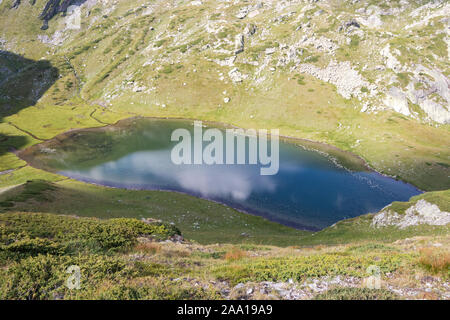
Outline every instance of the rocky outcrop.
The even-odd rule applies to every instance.
[[[450,123],[450,112],[441,105],[430,99],[425,99],[424,101],[420,103],[420,106],[425,112],[430,119],[439,123],[446,124]]]
[[[39,18],[45,21],[49,21],[51,19],[57,14],[63,12],[65,12],[70,5],[79,4],[85,1],[75,0],[49,0],[46,4],[41,14],[40,14]]]
[[[86,1],[84,0],[48,0],[43,10],[39,16],[40,19],[44,21],[41,29],[45,31],[48,27],[48,21],[52,19],[55,15],[62,12],[66,12],[67,8],[72,5],[80,5]],[[18,9],[21,4],[21,0],[14,0],[13,5],[12,3],[11,9]],[[33,5],[35,4],[35,0],[31,0],[29,4]]]
[[[233,68],[228,74],[233,83],[241,82],[248,77],[247,75],[243,75],[237,68]]]
[[[305,37],[302,42],[303,47],[304,46],[308,46],[310,45],[314,47],[319,51],[333,53],[339,47],[334,42],[327,38],[323,37],[315,38],[317,37]]]
[[[381,26],[382,26],[383,23],[378,15],[374,14],[364,19],[360,19],[361,24],[362,24],[368,27],[369,28],[377,28]]]
[[[385,57],[385,61],[386,67],[391,69],[396,72],[400,72],[401,70],[401,65],[400,63],[395,56],[391,53],[389,44],[387,44],[380,52],[381,56]],[[393,51],[398,55],[401,53],[397,50]]]
[[[411,114],[410,110],[409,110],[407,98],[405,93],[401,92],[403,91],[396,87],[391,87],[383,100],[383,103],[390,108],[397,112],[402,114],[406,116],[410,116]]]
[[[353,69],[349,62],[338,62],[332,61],[326,68],[322,69],[310,64],[304,64],[300,65],[300,71],[311,75],[323,81],[333,84],[337,87],[337,92],[345,98],[349,99],[353,96],[358,96],[361,92],[361,88],[364,86],[368,88],[372,87],[358,72],[357,70]]]
[[[20,6],[21,0],[15,0],[12,5],[11,8],[12,9],[16,9]]]
[[[429,203],[425,200],[421,199],[417,203],[406,210],[403,215],[391,210],[389,206],[373,217],[372,224],[373,227],[378,227],[395,226],[401,229],[422,224],[435,225],[445,225],[450,223],[450,212],[441,211],[437,205]]]
[[[419,64],[414,71],[414,77],[413,82],[408,83],[406,95],[413,104],[417,104],[427,115],[429,119],[442,124],[450,123],[450,112],[448,108],[450,105],[450,80],[438,70],[427,68]],[[415,86],[419,84],[420,88],[416,89]]]
[[[244,35],[242,34],[238,34],[235,38],[235,49],[234,53],[237,54],[238,54],[244,51]]]

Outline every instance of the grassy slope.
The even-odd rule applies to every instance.
[[[44,56],[58,69],[61,76],[35,105],[26,107],[12,114],[2,109],[0,166],[1,170],[17,169],[0,176],[0,187],[9,187],[39,178],[51,181],[65,180],[62,177],[29,167],[22,167],[25,163],[9,152],[10,148],[23,148],[71,129],[100,126],[136,115],[185,117],[221,121],[244,127],[278,127],[284,135],[326,142],[362,156],[376,169],[410,182],[425,190],[448,189],[450,137],[449,126],[434,127],[389,111],[371,115],[360,113],[357,99],[345,100],[337,94],[335,88],[306,75],[302,85],[284,69],[273,75],[270,81],[258,87],[244,83],[239,85],[218,81],[218,73],[227,73],[228,69],[195,57],[200,46],[208,42],[208,37],[196,44],[183,55],[166,40],[155,52],[156,56],[163,59],[158,66],[142,67],[147,58],[144,48],[157,44],[155,34],[168,29],[171,12],[157,12],[158,19],[153,15],[128,14],[136,5],[123,2],[109,18],[92,24],[89,30],[71,35],[71,40],[60,48],[48,48],[35,39],[40,23],[36,17],[42,2],[38,1],[38,8],[25,4],[26,9],[8,13],[4,2],[0,12],[10,20],[1,20],[3,34],[10,38],[21,39],[21,43],[13,43],[12,47],[21,47],[28,58],[37,60]],[[360,219],[354,220],[363,225],[358,232],[347,222],[342,222],[336,232],[330,229],[301,241],[305,243],[340,242],[369,236],[371,231]],[[138,199],[141,194],[129,191],[103,189],[69,181],[62,181],[57,184],[86,197],[88,203],[94,204],[97,199],[83,191],[90,190],[95,195],[112,193]],[[185,16],[187,23],[186,28],[195,25],[195,16],[206,17],[213,6],[196,14],[192,8],[176,12],[177,16]],[[126,79],[157,87],[151,94],[133,92],[124,85]],[[203,201],[191,200],[193,209],[198,210],[199,218],[206,219],[206,207],[216,205]],[[71,199],[77,214],[96,215],[75,199]],[[280,40],[288,36],[292,30],[280,24],[273,33]],[[362,46],[358,50],[345,48],[354,60],[361,59],[368,46]],[[21,31],[11,19],[24,20],[26,16],[31,20],[29,30]],[[147,210],[144,203],[134,202],[135,210],[125,206],[121,212],[133,210],[138,215]],[[297,232],[273,225],[278,235],[290,230],[285,237],[297,239]],[[244,26],[232,22],[227,37],[231,39]],[[182,195],[161,193],[157,198],[163,202]],[[51,35],[62,21],[56,17],[46,34]],[[114,212],[118,204],[106,201],[96,208],[104,206]],[[205,240],[220,236],[214,230],[204,233]],[[106,96],[118,91],[123,93],[106,103]],[[182,229],[189,237],[192,227],[191,220]],[[271,225],[267,224],[258,230],[262,238]],[[34,212],[41,206],[51,212],[47,203],[37,203]],[[223,104],[224,90],[231,99],[229,104]],[[250,72],[252,67],[242,65],[238,60],[240,69]],[[149,24],[156,28],[154,34],[147,32]],[[252,48],[243,54],[253,55],[258,49]],[[207,35],[194,33],[190,39],[204,37]],[[240,232],[230,234],[238,242]],[[70,192],[61,192],[60,197],[70,197]],[[56,208],[70,214],[60,203]],[[29,74],[18,74],[18,82]],[[22,205],[29,210],[33,210],[33,204]],[[225,14],[230,17],[234,11],[230,9]],[[264,224],[259,218],[250,217],[241,219],[255,219]],[[93,8],[93,15],[101,15]],[[182,60],[171,65],[171,60]],[[320,58],[318,64],[327,64]],[[401,235],[414,234],[415,230]],[[385,235],[379,234],[376,238],[381,239]]]
[[[43,212],[61,214],[107,218],[117,217],[150,218],[160,219],[167,223],[173,223],[179,227],[185,237],[205,244],[210,243],[239,243],[270,244],[284,246],[297,244],[300,237],[310,233],[290,228],[271,222],[259,217],[242,213],[220,204],[200,199],[184,194],[170,192],[123,190],[96,186],[70,180],[65,180],[54,184],[56,189],[42,192],[28,198],[20,198],[21,194],[27,193],[40,185],[46,185],[45,182],[30,183],[9,190],[0,195],[4,211]],[[9,203],[15,204],[15,207],[8,207]]]
[[[424,225],[400,230],[394,227],[378,228],[370,227],[372,214],[341,221],[334,225],[316,233],[300,231],[270,222],[260,217],[244,214],[223,205],[182,194],[169,192],[124,190],[91,185],[67,179],[56,183],[50,183],[43,181],[30,182],[8,190],[0,195],[0,209],[5,212],[39,212],[105,218],[125,217],[136,218],[155,218],[167,223],[174,223],[186,238],[191,239],[203,244],[216,243],[239,243],[268,244],[280,246],[289,246],[334,245],[369,241],[390,242],[400,239],[417,236],[444,236],[449,234],[450,228],[446,226],[432,226]],[[450,210],[448,206],[450,195],[449,191],[427,193],[414,197],[408,202],[394,202],[393,209],[400,213],[399,207],[406,208],[412,205],[421,198],[438,204],[443,211]]]
[[[335,87],[306,75],[301,86],[296,75],[286,67],[277,67],[277,72],[262,72],[269,79],[258,86],[249,81],[237,84],[218,79],[221,72],[227,78],[228,68],[207,60],[221,57],[212,50],[202,50],[202,46],[223,36],[230,41],[245,27],[244,23],[233,18],[237,7],[233,6],[223,11],[225,30],[224,35],[212,35],[197,26],[197,22],[214,21],[215,4],[207,2],[204,7],[183,5],[175,9],[156,6],[154,14],[142,15],[141,0],[130,3],[121,2],[106,20],[96,6],[92,8],[90,18],[83,21],[83,30],[69,33],[69,40],[60,47],[48,48],[48,54],[43,53],[46,46],[35,39],[35,34],[46,34],[50,36],[64,24],[63,17],[54,17],[47,32],[39,31],[37,18],[32,18],[31,30],[20,31],[15,24],[2,21],[3,33],[8,38],[26,37],[24,50],[29,58],[38,59],[44,56],[59,69],[61,76],[36,104],[12,115],[5,116],[2,122],[9,122],[41,139],[47,139],[72,128],[99,126],[135,115],[183,117],[220,121],[248,128],[280,128],[281,134],[325,142],[360,155],[374,168],[412,183],[424,190],[448,189],[450,137],[448,125],[437,127],[387,111],[375,114],[360,113],[358,99],[345,100],[336,93]],[[302,36],[292,32],[292,20],[284,24],[274,24],[269,39],[251,41],[235,63],[243,72],[252,73],[256,68],[242,62],[257,55],[260,62],[263,57],[261,48],[297,39]],[[366,38],[358,47],[342,48],[335,57],[353,61],[355,65],[365,63],[379,34],[366,29]],[[324,20],[320,16],[312,18],[321,35],[332,37],[339,22],[334,18]],[[36,7],[25,4],[23,9],[10,13],[2,3],[2,15],[20,19],[24,14],[35,17],[43,2],[39,1]],[[0,154],[3,170],[24,165],[9,154]],[[400,34],[400,39],[409,39],[409,34],[402,34],[402,26],[394,21],[386,21],[386,28],[391,27]],[[156,89],[149,92],[132,92],[133,83]],[[252,21],[257,25],[277,15],[256,16]],[[337,7],[332,10],[347,14],[356,8]],[[328,59],[322,53],[317,65],[327,65]],[[14,130],[3,125],[1,133]],[[232,98],[228,105],[223,102],[224,96]],[[444,71],[446,66],[436,59],[436,63]],[[370,64],[382,63],[373,56]],[[181,35],[176,30],[176,26],[184,26]],[[147,61],[154,61],[155,65],[143,66]],[[1,141],[2,147],[15,141]],[[180,35],[182,40],[174,41],[174,35]],[[29,135],[23,132],[18,135],[29,139]],[[93,23],[94,16],[100,18]],[[367,73],[369,79],[375,75]],[[230,45],[221,48],[230,49]]]
[[[246,287],[255,288],[261,281],[290,282],[290,288],[297,288],[311,281],[336,276],[358,283],[367,276],[366,269],[373,264],[377,265],[380,269],[383,288],[395,288],[401,292],[414,292],[409,298],[422,298],[431,299],[442,298],[446,288],[436,279],[432,289],[425,291],[421,282],[437,276],[448,280],[448,253],[431,245],[437,241],[448,245],[448,237],[430,239],[425,237],[389,244],[367,243],[333,247],[300,248],[296,247],[282,248],[270,246],[241,245],[235,246],[222,244],[205,246],[186,243],[157,242],[153,239],[165,240],[177,231],[165,226],[149,225],[129,219],[104,220],[68,217],[37,213],[5,213],[0,216],[0,298],[5,299],[213,299],[221,298],[232,299],[252,298],[257,299],[271,299],[280,297],[276,291],[253,290],[251,296],[246,289],[232,288],[239,283],[244,283]],[[69,290],[64,284],[67,277],[66,268],[75,264],[81,268],[81,289]],[[347,298],[363,298],[366,293],[355,289],[344,289],[349,291]],[[393,294],[386,290],[374,291],[371,299],[381,299]],[[315,292],[304,288],[305,298],[314,298]],[[339,290],[339,285],[334,284],[329,288]]]

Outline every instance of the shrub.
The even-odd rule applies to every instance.
[[[9,259],[14,260],[19,260],[31,256],[35,256],[39,254],[50,254],[54,255],[63,254],[64,250],[61,245],[53,241],[48,239],[36,238],[33,239],[27,238],[15,241],[8,245],[0,245],[0,257],[5,260]]]
[[[104,224],[100,223],[93,225],[89,228],[85,230],[82,234],[92,245],[91,248],[94,249],[98,245],[100,249],[107,250],[130,247],[135,244],[136,238],[136,233],[125,225],[117,224]]]
[[[24,259],[12,264],[3,274],[0,274],[0,299],[19,299],[23,300],[48,299],[54,299],[55,297],[68,298],[75,297],[84,293],[90,292],[101,284],[104,280],[113,280],[126,279],[135,273],[124,261],[118,258],[99,255],[59,256],[44,255],[39,254],[35,257],[31,257]],[[80,266],[81,276],[81,290],[70,290],[65,286],[65,282],[70,275],[66,272],[67,268],[72,265]]]
[[[152,254],[158,253],[161,249],[161,245],[157,244],[159,243],[147,242],[149,243],[140,243],[135,246],[135,250],[139,252],[142,252]]]
[[[6,280],[3,285],[0,295],[1,299],[15,299],[30,300],[51,298],[50,291],[62,285],[63,280],[56,275],[55,268],[57,264],[57,258],[47,255],[40,255],[36,257],[32,257],[22,260],[20,263],[12,265],[7,271]]]
[[[315,296],[314,300],[395,300],[399,299],[399,296],[393,292],[385,289],[354,288],[335,288],[322,293]]]
[[[297,81],[298,84],[301,85],[305,85],[306,83],[304,80],[304,76],[298,76]]]
[[[206,289],[200,286],[193,286],[188,282],[171,281],[164,278],[146,278],[138,281],[109,285],[102,288],[95,294],[94,299],[121,300],[126,299],[139,300],[137,299],[148,300],[177,300],[192,299],[196,300],[213,299],[218,299],[220,296],[214,289]]]
[[[181,233],[176,227],[160,223],[146,223],[137,219],[123,218],[107,220],[103,220],[91,218],[78,218],[67,216],[61,216],[49,214],[31,213],[5,213],[0,216],[0,226],[3,225],[0,229],[0,243],[7,245],[11,243],[27,237],[31,239],[40,238],[50,239],[64,247],[70,252],[79,252],[87,250],[93,252],[106,251],[129,248],[135,244],[138,237],[150,237],[161,240]],[[44,252],[42,248],[38,250],[41,253],[50,253],[54,251]],[[33,240],[36,247],[37,240]]]
[[[213,272],[220,280],[228,280],[235,284],[240,282],[257,281],[288,281],[290,278],[299,282],[309,278],[313,278],[325,276],[348,275],[346,276],[365,277],[367,267],[373,264],[376,258],[376,264],[383,273],[395,271],[403,263],[409,259],[410,255],[395,254],[397,255],[381,255],[376,253],[363,256],[351,255],[347,252],[335,252],[337,253],[317,254],[296,257],[256,258],[250,260],[246,259],[213,268]]]
[[[170,269],[170,268],[164,265],[156,263],[148,263],[137,261],[134,265],[134,271],[136,271],[138,275],[142,277],[149,276],[156,276],[167,275],[171,274]]]
[[[148,223],[136,219],[126,218],[115,218],[108,221],[113,225],[119,225],[124,226],[130,229],[134,232],[136,236],[151,236],[163,239],[176,235],[181,235],[181,232],[174,226],[158,222]]]
[[[173,69],[171,65],[167,65],[163,67],[160,72],[165,74],[169,74],[173,72]]]
[[[351,39],[349,46],[352,47],[356,47],[358,46],[360,41],[358,36],[354,35],[356,36],[352,36]]]
[[[438,249],[430,248],[425,248],[420,250],[419,264],[431,272],[436,274],[441,272],[446,278],[450,278],[450,252],[447,250]]]
[[[233,247],[230,251],[226,252],[225,257],[226,260],[230,261],[234,261],[239,260],[247,256],[247,252],[240,249],[236,247]]]
[[[162,39],[157,41],[156,41],[154,45],[154,47],[160,47],[167,41],[166,39]]]

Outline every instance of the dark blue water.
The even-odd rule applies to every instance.
[[[175,143],[170,141],[170,133],[176,127],[192,128],[192,122],[182,122],[158,121],[152,120],[146,124],[135,127],[131,133],[122,128],[117,134],[130,135],[119,143],[130,143],[129,150],[113,159],[108,158],[108,153],[96,155],[97,159],[90,165],[85,162],[80,166],[75,163],[60,171],[64,175],[81,180],[109,186],[137,189],[158,189],[178,191],[221,202],[236,208],[291,226],[313,230],[324,228],[340,220],[371,212],[375,212],[393,201],[404,201],[421,192],[417,189],[406,183],[368,171],[352,172],[336,164],[327,157],[313,151],[308,151],[293,144],[280,142],[280,164],[278,174],[271,176],[260,176],[260,165],[176,165],[172,163],[170,156],[171,149]],[[92,157],[95,157],[96,145],[92,145]],[[115,147],[113,142],[108,150],[113,151]],[[85,135],[97,134],[92,132]]]

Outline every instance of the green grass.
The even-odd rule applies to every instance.
[[[341,221],[332,226],[315,233],[297,230],[268,221],[260,217],[242,213],[226,206],[180,193],[156,191],[140,191],[101,187],[71,180],[63,180],[54,184],[41,181],[31,181],[0,194],[0,210],[5,211],[43,212],[90,217],[109,218],[123,217],[134,218],[152,218],[159,219],[166,223],[172,223],[178,226],[184,236],[203,244],[216,243],[233,243],[262,244],[283,246],[294,245],[302,246],[343,244],[372,241],[389,242],[413,236],[449,235],[449,227],[421,225],[400,230],[395,227],[375,228],[371,226],[371,214]],[[420,199],[425,199],[441,206],[441,210],[448,210],[448,191],[426,193],[413,198],[408,202],[402,203],[394,202],[395,207],[408,208]]]
[[[213,270],[214,274],[220,279],[231,281],[234,284],[253,281],[259,282],[264,281],[283,281],[287,282],[290,279],[299,282],[312,278],[341,275],[342,276],[365,277],[367,267],[376,263],[383,273],[390,272],[394,272],[413,258],[409,255],[376,254],[354,255],[348,255],[332,252],[293,257],[286,256],[270,258],[248,259],[245,258],[237,262],[231,262],[227,264],[218,266]]]
[[[28,106],[17,113],[3,118],[3,123],[10,122],[41,139],[49,139],[66,130],[103,125],[89,115],[95,111],[96,119],[109,123],[135,115],[169,117],[181,117],[224,122],[246,128],[279,128],[282,135],[324,142],[359,155],[377,170],[411,183],[426,191],[448,189],[449,163],[449,136],[448,125],[437,128],[406,118],[390,121],[397,116],[390,111],[369,115],[360,113],[356,99],[347,101],[338,95],[334,87],[307,75],[295,78],[287,70],[270,75],[270,82],[258,86],[246,81],[239,85],[219,80],[218,73],[228,74],[229,68],[220,66],[205,59],[214,53],[209,49],[199,52],[200,45],[218,40],[202,28],[196,27],[197,18],[206,13],[210,16],[215,16],[209,3],[200,8],[184,5],[177,9],[157,8],[153,14],[145,16],[132,3],[122,4],[105,19],[101,19],[88,28],[87,23],[81,32],[72,34],[67,42],[55,49],[55,54],[46,56],[50,63],[58,68],[62,75],[35,106]],[[277,47],[281,43],[299,40],[302,32],[291,32],[292,26],[287,21],[276,26],[271,36],[260,40],[257,33],[240,57],[262,59],[266,48]],[[36,38],[41,21],[30,18],[24,31],[12,19],[24,16],[36,17],[39,11],[33,6],[18,10],[0,22],[6,36]],[[337,52],[339,56],[347,52],[354,63],[367,63],[367,56],[373,51],[369,46],[377,45],[377,34],[368,32],[364,40],[350,50],[344,49]],[[155,40],[155,36],[167,30],[171,20],[176,21],[190,37],[174,43],[168,38]],[[39,41],[22,41],[27,58],[38,60],[44,55],[48,48]],[[158,88],[150,93],[135,93],[121,86],[131,78]],[[303,55],[313,63],[328,63],[327,56],[308,47],[308,52]],[[324,15],[312,18],[322,32],[338,22],[331,18],[324,20]],[[242,30],[233,19],[224,23],[225,28],[220,31],[229,37]],[[414,39],[399,37],[392,45],[404,47]],[[97,117],[96,103],[105,104],[106,96],[114,96]],[[232,99],[226,108],[221,108],[224,89]],[[0,162],[4,170],[20,166],[13,162]],[[55,17],[48,32],[55,32],[61,17]],[[442,43],[440,35],[431,43],[441,51]],[[128,53],[120,47],[129,42],[134,51]],[[225,21],[235,8],[231,6],[223,15]],[[183,64],[183,69],[179,70],[167,63]],[[351,127],[347,130],[339,130],[339,123]],[[143,67],[146,61],[154,61],[155,65]],[[6,142],[0,142],[0,150],[7,149]],[[402,28],[387,22],[386,28]],[[0,126],[0,132],[5,134],[9,130]],[[75,81],[75,71],[82,82]],[[373,80],[374,74],[367,72],[367,76]],[[74,68],[68,68],[66,57]],[[222,48],[233,50],[226,43]],[[239,57],[236,65],[243,65]],[[31,137],[22,131],[22,137]],[[355,140],[361,140],[361,144],[355,145]],[[424,30],[433,31],[428,25]],[[104,54],[106,47],[112,49]],[[408,55],[417,55],[407,50]],[[404,148],[411,145],[414,149]],[[163,69],[156,71],[160,65]]]
[[[387,245],[376,242],[356,244],[351,246],[303,248],[295,247],[284,248],[246,244],[238,245],[217,244],[206,246],[193,243],[177,244],[164,241],[180,232],[174,226],[157,222],[147,223],[131,218],[102,219],[29,212],[0,212],[0,298],[5,299],[212,299],[224,298],[219,294],[224,285],[232,287],[239,283],[253,284],[265,281],[301,283],[326,276],[354,277],[355,280],[367,278],[367,267],[375,265],[380,268],[383,281],[393,281],[397,284],[404,274],[436,274],[437,269],[440,273],[448,260],[448,254],[444,250],[427,249],[426,256],[416,251],[430,240],[416,240],[413,247],[394,243]],[[379,299],[398,298],[385,289],[375,291],[359,288],[335,288],[315,297],[321,299]],[[66,271],[70,265],[79,266],[81,274],[80,290],[70,290],[65,286],[69,275]],[[441,259],[442,254],[447,254],[445,260]]]
[[[301,231],[268,221],[260,217],[242,213],[223,205],[183,194],[171,192],[126,190],[96,186],[70,180],[49,184],[43,193],[45,197],[28,197],[29,190],[34,188],[42,182],[33,181],[0,194],[0,202],[8,205],[3,207],[4,211],[44,212],[88,217],[111,218],[125,217],[130,218],[150,218],[159,219],[166,223],[173,223],[178,226],[185,237],[203,243],[239,243],[268,244],[284,246],[298,244],[298,239],[309,232]]]
[[[81,32],[68,32],[69,39],[60,46],[47,46],[36,39],[38,35],[53,35],[64,22],[59,15],[51,20],[47,31],[39,30],[42,22],[38,17],[44,1],[38,0],[34,7],[23,3],[18,10],[9,10],[4,0],[0,7],[2,37],[8,40],[8,50],[18,54],[14,59],[0,56],[0,64],[17,71],[30,64],[0,89],[0,210],[0,262],[0,299],[204,299],[221,297],[210,281],[224,280],[231,283],[269,280],[278,281],[335,275],[363,277],[367,265],[379,264],[384,272],[407,273],[418,287],[421,273],[448,278],[448,240],[438,252],[418,252],[416,248],[448,237],[448,226],[419,226],[401,230],[391,227],[377,229],[370,227],[371,215],[345,220],[314,234],[303,232],[245,214],[219,204],[178,193],[111,189],[69,180],[59,175],[31,167],[13,153],[72,129],[98,127],[135,116],[178,117],[222,122],[245,128],[279,128],[282,135],[328,143],[320,145],[305,141],[295,143],[325,151],[349,167],[361,168],[363,162],[349,154],[356,154],[377,170],[411,183],[428,192],[404,202],[394,202],[390,208],[401,214],[419,199],[424,199],[449,212],[450,133],[448,124],[437,127],[387,111],[376,114],[360,113],[357,99],[346,100],[338,95],[335,87],[307,75],[291,75],[291,65],[277,67],[277,72],[262,71],[267,80],[258,85],[248,80],[234,85],[226,78],[230,68],[220,66],[208,59],[229,57],[204,46],[220,39],[231,39],[246,26],[234,18],[237,7],[231,5],[218,15],[214,4],[208,2],[198,8],[181,3],[175,10],[160,6],[150,15],[141,15],[145,1],[119,2],[113,12],[91,24],[84,20]],[[385,29],[400,35],[392,39],[378,31],[365,30],[364,42],[353,36],[349,45],[338,49],[334,58],[370,67],[362,74],[373,83],[380,74],[371,70],[383,61],[373,53],[382,40],[401,52],[398,58],[402,64],[419,63],[447,71],[445,35],[435,33],[444,27],[437,17],[432,24],[415,29],[412,36],[402,29],[411,22],[407,11],[395,17],[383,17]],[[253,18],[258,31],[235,61],[242,72],[251,74],[256,69],[241,63],[245,60],[262,62],[267,48],[300,41],[305,32],[294,31],[295,18],[274,24],[270,33],[259,40],[261,28],[271,16],[263,13]],[[145,228],[139,220],[107,220],[107,218],[160,218],[166,227],[161,230],[152,229],[153,240],[167,239],[174,223],[185,237],[203,244],[232,243],[237,245],[181,246],[153,242],[133,247]],[[325,299],[387,299],[398,298],[386,290],[374,291],[358,288],[334,288],[316,298]],[[316,8],[305,12],[319,32],[330,39],[341,22],[327,15],[314,16]],[[75,292],[64,286],[67,266],[80,265],[83,276],[82,290]],[[319,67],[328,64],[329,55],[309,47],[300,58]],[[210,34],[196,23],[207,16],[226,20],[217,35]],[[135,94],[126,83],[131,80],[157,89]],[[349,9],[335,6],[336,16],[362,6],[357,4]],[[412,75],[400,73],[397,79],[404,87]],[[180,276],[195,279],[201,286],[173,279]],[[176,27],[182,27],[179,39],[168,37],[166,31],[176,32]],[[393,242],[405,238],[414,243],[413,248]],[[222,43],[217,49],[233,50],[232,43]],[[232,100],[223,107],[224,89]],[[91,9],[91,15],[100,15],[100,6]],[[372,2],[385,8],[397,5]],[[276,248],[269,245],[296,246],[292,248]],[[274,65],[279,55],[277,51],[269,67]],[[327,247],[335,244],[348,244],[341,248]],[[418,106],[411,106],[422,116]],[[182,32],[190,32],[185,40]],[[155,64],[144,67],[149,60]]]

